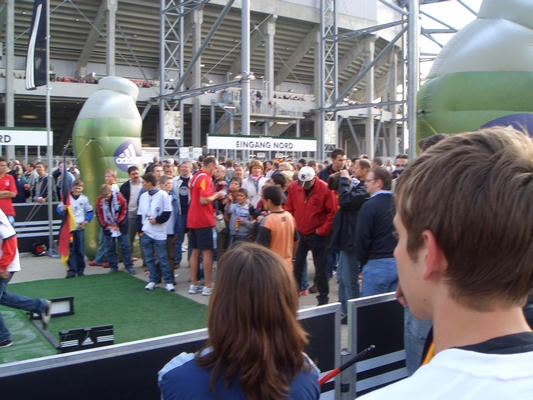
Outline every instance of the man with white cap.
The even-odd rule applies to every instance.
[[[327,184],[315,176],[315,171],[310,167],[302,167],[298,174],[298,179],[289,186],[287,199],[285,205],[285,210],[290,212],[295,218],[300,240],[295,259],[294,273],[298,289],[301,284],[303,271],[308,251],[311,250],[316,271],[315,278],[315,283],[318,289],[318,305],[327,304],[329,300],[329,288],[327,276],[327,257],[328,253],[327,238],[332,229],[332,223],[336,210],[333,194],[328,188]]]

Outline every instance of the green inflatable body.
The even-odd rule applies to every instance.
[[[533,0],[485,0],[482,4],[477,18],[457,33],[443,49],[435,61],[427,80],[418,93],[417,104],[418,115],[417,122],[417,135],[419,139],[438,133],[452,134],[475,130],[496,120],[522,125],[521,121],[527,121],[533,114]],[[525,128],[533,135],[533,126]],[[513,115],[517,121],[513,123]]]
[[[111,168],[117,170],[117,182],[120,184],[128,179],[127,168],[133,165],[140,167],[142,158],[141,149],[141,142],[142,120],[136,105],[138,94],[138,88],[134,83],[126,79],[117,77],[106,77],[99,80],[98,89],[86,102],[80,112],[73,129],[73,146],[79,167],[81,178],[85,184],[84,194],[87,195],[94,208],[99,194],[99,188],[104,182],[104,175],[106,170]],[[85,252],[88,257],[93,258],[97,251],[99,228],[98,222],[95,217],[87,228],[85,235]]]

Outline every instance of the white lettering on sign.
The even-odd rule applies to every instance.
[[[236,141],[236,147],[239,149],[272,149],[270,148],[277,149],[293,149],[294,144],[289,142],[279,142],[275,141],[271,142],[255,141]]]
[[[208,149],[247,150],[271,150],[294,151],[316,151],[317,145],[315,139],[309,138],[295,138],[261,137],[232,136],[214,135],[209,135],[207,138],[207,145]]]

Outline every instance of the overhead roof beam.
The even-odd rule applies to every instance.
[[[387,53],[382,55],[378,61],[379,62],[376,62],[374,66],[374,70],[377,70],[390,61],[390,55],[392,51],[396,50],[392,49],[387,52]],[[346,87],[351,84],[354,80],[356,80],[359,74],[359,72],[358,72],[353,75],[341,86],[339,91],[341,92],[341,93],[345,91]]]
[[[383,49],[374,59],[371,63],[370,63],[363,69],[359,73],[355,80],[343,86],[345,90],[339,90],[340,93],[336,99],[332,102],[331,107],[333,107],[343,100],[350,91],[366,74],[383,56],[383,55],[387,53],[404,34],[408,30],[406,25]]]
[[[229,12],[235,0],[228,0],[228,2],[219,15],[217,19],[211,28],[198,50],[193,56],[188,66],[181,76],[179,82],[175,85],[173,93],[177,93],[178,92],[196,63],[204,50],[216,31],[219,27],[226,16]]]
[[[346,69],[354,60],[365,53],[364,44],[368,38],[365,38],[363,43],[358,43],[346,52],[338,64],[338,69],[339,73]]]
[[[256,29],[252,34],[250,40],[250,54],[253,54],[255,50],[260,46],[263,36],[259,29]],[[241,70],[242,56],[242,52],[240,52],[235,59],[232,65],[229,70],[230,74],[236,76]]]
[[[80,71],[84,68],[86,68],[89,60],[96,44],[101,34],[103,28],[106,21],[105,15],[107,11],[108,0],[102,0],[98,11],[95,18],[94,22],[88,35],[81,53],[78,59],[77,66],[77,72],[78,76],[85,76],[87,71]]]
[[[320,33],[319,26],[315,25],[303,40],[294,51],[293,53],[286,62],[284,62],[282,67],[274,79],[274,85],[276,91],[279,87],[281,85],[303,58],[316,44],[320,42]]]

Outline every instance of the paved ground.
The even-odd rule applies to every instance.
[[[21,271],[16,273],[11,283],[15,283],[48,279],[53,279],[64,278],[66,275],[66,268],[61,263],[59,258],[54,258],[47,256],[36,257],[30,254],[21,254]],[[188,293],[190,274],[186,264],[179,269],[175,271],[178,275],[176,278],[177,283],[176,288],[176,293],[189,298],[199,303],[207,305],[209,300],[209,296],[204,296],[200,294],[192,295]],[[300,297],[300,308],[305,308],[317,306],[316,294],[307,294],[309,295]],[[330,281],[330,302],[338,301],[338,285],[334,276]],[[103,274],[108,273],[109,269],[87,266],[85,271],[86,275],[99,274]],[[141,261],[135,262],[136,277],[147,282],[148,278],[145,276]],[[311,257],[309,261],[308,276],[310,284],[313,282],[314,270]],[[158,290],[164,290],[164,285],[160,283]],[[119,271],[124,271],[123,265],[119,264]],[[79,277],[73,279],[84,279]]]

